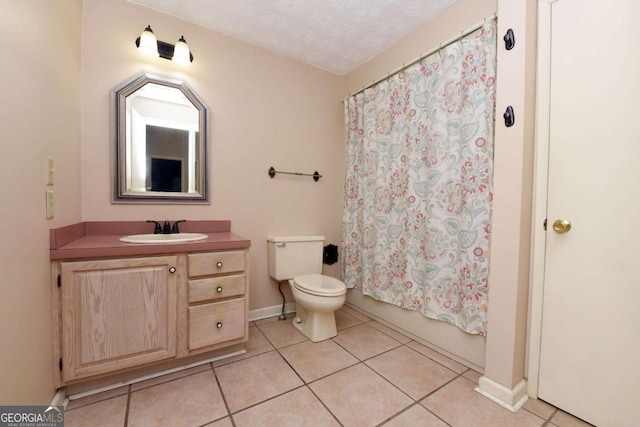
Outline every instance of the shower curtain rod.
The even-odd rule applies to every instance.
[[[416,58],[398,68],[389,72],[384,76],[375,80],[368,85],[355,92],[350,94],[342,100],[342,102],[351,97],[358,94],[395,75],[401,72],[425,58],[442,49],[454,43],[481,28],[485,24],[487,20],[497,18],[497,12],[487,17],[486,17],[480,22],[468,29],[461,32],[461,34],[442,43]]]

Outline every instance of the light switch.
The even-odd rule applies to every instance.
[[[46,219],[50,219],[54,218],[54,191],[52,190],[47,190],[46,193]]]
[[[54,173],[55,169],[54,164],[54,160],[52,157],[48,156],[46,159],[45,174],[45,184],[48,185],[53,185],[54,183]]]

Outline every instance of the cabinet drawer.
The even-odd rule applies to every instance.
[[[189,307],[189,349],[192,350],[216,344],[235,339],[243,338],[245,333],[245,297],[231,300]]]
[[[193,277],[228,273],[245,271],[245,256],[244,251],[222,251],[220,252],[190,254],[188,256],[188,271],[189,277]]]
[[[212,300],[241,295],[245,293],[245,274],[235,275],[188,280],[188,302],[191,303]]]

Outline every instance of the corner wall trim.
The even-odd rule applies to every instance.
[[[514,413],[516,413],[525,403],[528,398],[526,391],[527,387],[527,383],[526,379],[521,380],[512,390],[484,376],[480,377],[478,386],[474,390],[491,400]]]
[[[65,388],[64,387],[57,390],[49,405],[50,406],[64,406],[66,410],[66,408],[69,402],[69,398],[67,397]]]

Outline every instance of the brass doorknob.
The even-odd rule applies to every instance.
[[[571,224],[568,220],[564,219],[558,219],[554,221],[553,226],[554,231],[558,233],[565,233],[571,230]]]

